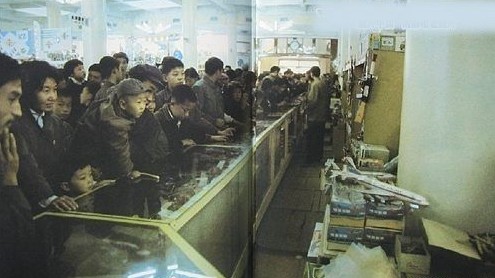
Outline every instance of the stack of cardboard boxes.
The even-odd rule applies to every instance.
[[[323,242],[321,250],[321,255],[327,257],[335,256],[341,252],[345,252],[352,242],[358,242],[370,247],[381,245],[386,250],[393,250],[395,240],[395,236],[403,234],[405,222],[404,213],[404,204],[400,201],[396,201],[381,203],[375,203],[373,196],[365,195],[348,186],[337,183],[332,185],[332,194],[330,203],[326,208],[324,220],[323,235],[327,237]]]

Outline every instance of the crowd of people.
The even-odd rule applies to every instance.
[[[289,70],[280,76],[280,67],[273,66],[269,73],[256,76],[255,72],[227,67],[219,58],[211,57],[205,63],[202,78],[194,68],[185,68],[181,61],[173,57],[164,57],[159,67],[143,64],[128,69],[129,60],[124,53],[102,57],[98,63],[90,66],[87,75],[82,61],[75,59],[66,62],[63,69],[58,69],[43,61],[28,61],[20,64],[9,56],[0,53],[0,270],[1,277],[44,277],[48,258],[54,251],[44,245],[46,233],[37,231],[31,216],[47,210],[69,211],[78,210],[78,204],[73,198],[91,190],[97,180],[115,180],[116,186],[103,195],[97,204],[101,212],[128,216],[133,215],[155,218],[161,207],[157,182],[178,174],[183,149],[196,144],[224,142],[251,137],[257,109],[267,113],[278,111],[296,97],[307,94],[308,108],[308,162],[321,159],[323,144],[322,131],[328,107],[326,84],[320,80],[320,69],[315,66],[305,75],[296,75]]]

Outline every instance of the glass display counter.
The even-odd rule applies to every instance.
[[[300,125],[299,121],[304,118],[297,116],[298,108],[294,107],[280,114],[270,115],[263,120],[256,123],[256,136],[243,145],[224,144],[212,145],[198,145],[185,150],[179,174],[164,179],[160,182],[158,191],[152,195],[158,199],[159,220],[151,220],[143,218],[132,218],[134,221],[164,225],[177,233],[225,277],[243,277],[248,266],[252,243],[256,236],[256,230],[280,182],[292,156],[292,148],[289,148],[289,136],[293,136],[294,144],[299,135],[293,128]],[[112,181],[105,181],[91,192],[76,198],[81,210],[96,216],[118,218],[122,215],[131,216],[130,212],[125,210],[134,206],[131,201],[136,194],[134,187],[141,184],[132,185],[125,189],[120,188]],[[110,197],[110,201],[102,201],[102,196]],[[124,208],[124,211],[115,210],[114,206]],[[146,231],[142,230],[138,234],[145,236]],[[131,244],[137,253],[141,248],[137,249]]]
[[[38,226],[44,227],[44,231],[48,236],[47,241],[53,254],[49,260],[49,277],[126,277],[130,278],[147,277],[224,277],[219,271],[208,262],[171,228],[164,224],[156,222],[137,220],[131,218],[94,215],[86,213],[52,213],[48,212],[37,216],[35,221]]]

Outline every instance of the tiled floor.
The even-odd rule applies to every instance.
[[[258,231],[254,255],[254,278],[282,278],[302,277],[308,248],[310,243],[315,223],[323,220],[326,198],[319,189],[319,177],[320,165],[303,166],[303,149],[299,146],[279,186],[269,207],[264,216]]]

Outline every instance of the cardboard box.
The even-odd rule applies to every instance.
[[[359,158],[367,158],[380,160],[384,162],[385,163],[389,161],[389,150],[384,146],[378,145],[364,144],[360,144],[359,147]]]
[[[327,239],[328,240],[332,241],[345,242],[351,243],[352,242],[358,242],[362,241],[364,229],[363,228],[336,226],[328,226]]]
[[[391,203],[380,203],[368,202],[366,205],[366,215],[376,218],[393,219],[403,219],[405,210],[404,207],[404,203],[401,201],[395,201]]]
[[[364,217],[366,208],[366,202],[362,193],[356,191],[344,186],[335,183],[332,187],[332,196],[330,202],[330,212],[334,215],[338,215],[360,217]]]
[[[395,243],[395,253],[398,269],[401,272],[415,274],[428,275],[430,271],[431,256],[426,248],[426,246],[423,240],[419,238],[414,238],[402,236],[397,236]],[[414,249],[414,251],[409,249]]]
[[[314,232],[313,231],[313,236],[308,250],[307,257],[308,262],[317,263],[319,262],[318,258],[320,253],[320,248],[322,248],[323,242],[323,226],[324,224],[320,222],[316,222]]]
[[[363,240],[370,243],[375,244],[394,244],[395,242],[395,236],[400,235],[404,232],[401,230],[397,230],[380,228],[370,227],[365,227],[364,232]]]
[[[365,224],[365,217],[357,217],[345,216],[335,215],[331,214],[330,216],[329,225],[334,226],[343,226],[360,228],[364,228]]]
[[[403,231],[405,227],[405,218],[399,219],[385,219],[370,217],[367,216],[366,219],[365,227],[383,228],[388,229],[399,230]]]

